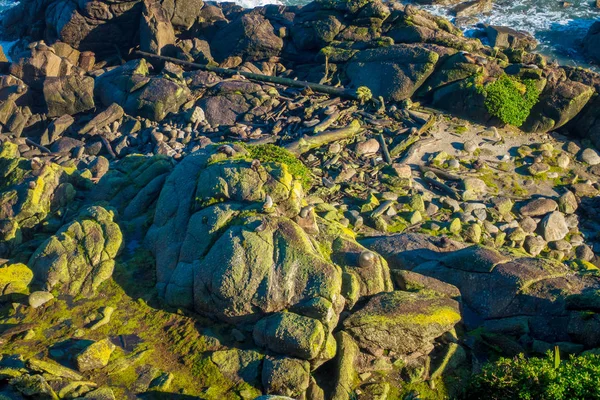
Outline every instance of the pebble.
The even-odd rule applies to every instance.
[[[567,155],[563,153],[558,156],[556,162],[557,162],[557,166],[563,169],[566,169],[570,164],[570,159]]]
[[[468,152],[468,153],[472,153],[479,148],[479,146],[477,142],[473,140],[469,140],[464,143],[464,150]]]
[[[524,216],[540,216],[545,215],[558,209],[558,205],[555,200],[544,198],[541,198],[530,201],[520,209],[520,214]]]
[[[520,223],[520,227],[527,233],[533,233],[537,228],[537,222],[532,218],[528,216],[523,219]]]
[[[357,143],[355,151],[358,156],[365,156],[374,154],[378,152],[380,147],[379,141],[375,139],[370,139],[368,140],[363,142]]]
[[[35,309],[40,307],[50,301],[54,299],[54,297],[51,293],[43,291],[37,291],[32,293],[31,293],[28,298],[28,302],[30,306],[31,307]]]
[[[564,216],[560,211],[554,211],[546,216],[541,222],[540,227],[540,232],[543,238],[548,242],[562,240],[569,232],[569,228]]]
[[[591,148],[586,148],[581,154],[580,156],[580,160],[592,166],[600,164],[600,152],[599,154],[597,150]]]

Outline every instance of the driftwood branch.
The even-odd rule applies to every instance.
[[[314,83],[286,78],[265,75],[236,70],[189,62],[170,57],[162,56],[137,50],[135,54],[143,57],[152,58],[170,62],[181,65],[213,72],[224,75],[231,76],[240,75],[252,80],[277,84],[290,87],[309,88],[316,92],[347,98],[354,100],[361,100],[357,90],[353,90]]]
[[[323,132],[313,136],[306,136],[285,146],[287,150],[297,155],[300,155],[306,152],[332,142],[353,137],[362,130],[358,120],[353,120],[348,126],[339,129]]]

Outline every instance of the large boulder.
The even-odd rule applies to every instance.
[[[532,258],[516,258],[501,254],[495,250],[479,246],[472,246],[456,251],[442,253],[429,251],[427,241],[422,241],[423,245],[420,251],[436,256],[423,258],[421,263],[393,264],[393,265],[449,284],[458,288],[463,309],[469,310],[469,318],[464,321],[470,330],[484,326],[488,332],[509,335],[516,341],[526,332],[530,338],[551,343],[573,341],[586,345],[600,341],[598,333],[591,334],[596,315],[587,324],[577,319],[580,314],[578,296],[597,291],[600,286],[600,280],[597,276],[578,273],[564,264],[555,261]],[[420,241],[414,240],[396,240],[394,250],[389,246],[387,255],[400,259],[405,255],[413,259]],[[375,240],[365,243],[375,250],[386,249]]]
[[[81,51],[89,50],[94,52],[113,51],[115,46],[122,48],[129,48],[134,46],[143,4],[139,0],[129,1],[85,1],[75,2],[67,0],[58,0],[50,3],[45,10],[40,10],[45,21],[44,37],[50,42],[59,40]],[[40,15],[30,15],[32,25],[39,21]],[[28,17],[21,21],[27,23]]]
[[[283,48],[283,40],[275,34],[275,31],[271,23],[263,16],[258,13],[252,12],[243,15],[230,23],[223,29],[220,30],[211,43],[212,54],[219,63],[228,57],[235,56],[241,57],[247,61],[251,61],[264,60],[274,56],[278,56]]]
[[[29,264],[34,272],[36,282],[48,291],[55,289],[61,293],[74,296],[78,295],[93,296],[101,283],[110,278],[114,269],[115,259],[120,250],[122,242],[122,236],[119,226],[113,221],[114,213],[101,207],[94,206],[84,209],[76,220],[66,225],[42,244],[31,257]]]
[[[144,0],[144,7],[142,17],[140,20],[140,50],[147,52],[167,56],[173,56],[175,53],[175,41],[176,39],[174,30],[166,11],[158,0]]]
[[[409,98],[425,81],[433,71],[439,57],[437,53],[419,46],[403,45],[394,45],[386,47],[365,50],[358,53],[348,62],[346,72],[351,81],[352,85],[356,87],[363,86],[369,87],[375,96],[380,96],[393,101],[399,101]]]
[[[377,350],[392,351],[404,355],[419,352],[427,354],[433,348],[432,341],[454,327],[461,319],[458,304],[455,300],[424,290],[417,292],[399,292],[383,293],[372,297],[364,307],[345,320],[343,325],[345,331],[351,334],[359,346],[373,354],[377,354]]]
[[[495,48],[506,49],[508,48],[513,49],[520,49],[530,51],[534,50],[537,46],[537,41],[532,35],[526,32],[516,30],[508,27],[488,25],[486,28],[486,33],[491,46]]]
[[[274,352],[319,363],[333,356],[332,332],[344,307],[350,308],[362,297],[393,290],[387,264],[376,254],[370,254],[368,263],[358,261],[366,249],[358,244],[350,234],[337,224],[316,218],[317,230],[305,229],[296,222],[302,206],[303,190],[299,180],[292,176],[286,163],[275,158],[253,162],[246,149],[235,145],[235,151],[218,152],[215,145],[186,157],[169,176],[158,199],[154,221],[145,240],[157,259],[157,289],[168,304],[192,309],[228,322],[252,327],[255,344]]]
[[[533,107],[530,114],[521,129],[528,132],[545,132],[562,127],[577,115],[586,105],[594,93],[594,88],[579,82],[567,79],[559,79],[555,81],[549,81],[545,88],[540,96],[539,102]]]
[[[94,78],[87,76],[71,75],[66,77],[54,78],[45,78],[43,86],[43,92],[47,110],[48,117],[59,117],[65,115],[73,115],[94,108]]]
[[[10,73],[14,76],[20,79],[26,84],[40,89],[46,78],[51,78],[62,77],[70,75],[74,72],[74,66],[68,59],[60,57],[46,45],[40,44],[32,49],[15,56],[15,62],[11,63]]]
[[[121,106],[128,115],[141,116],[156,121],[161,121],[170,113],[176,113],[188,99],[190,92],[184,82],[163,75],[149,76],[149,66],[145,59],[131,61],[120,67],[111,70],[103,74],[96,79],[96,93],[102,103],[107,107],[115,103]]]

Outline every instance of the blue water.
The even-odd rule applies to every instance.
[[[594,0],[567,0],[572,5],[566,8],[561,5],[562,1],[554,0],[495,0],[493,11],[490,15],[479,16],[479,21],[487,24],[508,26],[514,29],[526,31],[534,35],[540,43],[538,51],[556,60],[565,65],[586,65],[578,50],[579,46],[593,22],[600,19],[600,10],[595,8]],[[448,9],[441,7],[431,6],[426,8],[437,14],[451,17]],[[466,34],[474,34],[468,26]]]

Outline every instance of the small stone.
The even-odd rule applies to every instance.
[[[462,224],[459,218],[454,218],[450,224],[449,229],[450,232],[456,234],[460,233],[460,232],[462,229]]]
[[[596,165],[600,164],[600,155],[597,150],[591,148],[588,148],[584,149],[580,156],[580,160],[590,165]]]
[[[469,140],[464,143],[464,150],[469,153],[472,153],[479,148],[479,144],[475,141],[473,140]]]
[[[409,218],[409,221],[411,225],[417,224],[423,220],[421,213],[419,211],[415,211],[413,212],[412,212]]]
[[[380,147],[379,141],[375,139],[370,139],[368,140],[363,142],[357,143],[355,151],[358,156],[365,156],[374,154],[378,152]]]
[[[527,234],[521,227],[517,227],[508,235],[508,239],[516,243],[520,243],[524,241],[527,236]]]
[[[465,241],[473,243],[479,243],[481,240],[482,230],[480,225],[476,224],[470,224],[465,230],[463,234]]]
[[[432,216],[438,213],[440,207],[433,203],[429,203],[426,208],[426,214],[431,217]]]
[[[457,200],[446,197],[445,197],[441,199],[442,204],[447,207],[451,209],[454,213],[460,211],[460,204]]]
[[[412,178],[412,172],[410,166],[406,164],[395,163],[391,165],[399,178],[408,179]]]
[[[421,212],[425,212],[425,204],[421,195],[417,194],[411,196],[410,200],[409,205],[413,210]]]
[[[574,142],[568,142],[566,147],[566,151],[574,155],[580,152],[581,149],[579,145],[578,145]]]
[[[566,214],[573,214],[577,210],[578,206],[577,199],[575,195],[570,191],[568,191],[561,195],[558,200],[559,210]]]
[[[203,109],[197,106],[187,111],[189,112],[185,113],[185,118],[187,122],[194,124],[204,122],[206,119],[205,114]]]
[[[568,227],[571,229],[577,228],[579,224],[579,219],[577,215],[575,214],[570,214],[565,216],[565,220]]]
[[[530,201],[519,210],[520,214],[524,216],[540,216],[545,215],[558,209],[558,205],[555,200],[544,198],[539,198],[534,200]]]
[[[492,223],[488,221],[484,221],[483,224],[484,227],[487,232],[491,234],[495,234],[499,232],[499,228],[497,226]]]
[[[533,256],[537,256],[546,248],[546,243],[542,237],[538,236],[529,236],[525,238],[523,246],[525,251],[526,251]]]
[[[560,240],[553,242],[550,243],[550,246],[552,249],[561,251],[568,252],[572,249],[572,245],[570,243],[563,239],[564,240]]]
[[[528,170],[531,175],[539,175],[549,171],[550,170],[550,166],[548,164],[540,162],[537,162],[528,167]]]
[[[537,228],[537,222],[532,218],[528,216],[528,217],[524,218],[520,223],[520,227],[527,233],[534,233]]]
[[[581,245],[577,247],[576,246],[575,253],[576,257],[584,261],[590,262],[594,259],[595,255],[593,251],[590,246],[586,245]]]
[[[585,243],[584,237],[578,234],[574,234],[576,235],[572,235],[570,239],[570,243],[575,247],[582,245]]]
[[[463,186],[466,191],[471,191],[475,193],[487,193],[488,189],[488,188],[486,184],[483,180],[476,178],[467,178],[463,179]]]
[[[565,169],[569,166],[570,162],[570,158],[565,154],[563,153],[558,156],[556,162],[557,162],[557,166],[563,169]]]
[[[329,153],[333,154],[337,154],[341,152],[342,148],[342,147],[337,141],[329,146]]]
[[[28,298],[28,302],[30,306],[31,307],[35,309],[40,307],[50,301],[54,299],[54,297],[51,293],[43,291],[37,291],[32,293],[31,293]]]
[[[560,240],[564,238],[569,232],[569,228],[562,213],[558,211],[554,211],[543,219],[540,225],[540,232],[544,239],[549,242]]]
[[[456,159],[452,159],[448,161],[448,168],[451,169],[458,169],[460,166],[460,162]]]
[[[473,211],[473,213],[476,218],[481,221],[485,221],[487,218],[487,213],[485,209],[477,209]]]
[[[504,197],[493,197],[492,202],[500,214],[504,216],[508,215],[511,211],[514,205],[514,204],[511,199]]]

